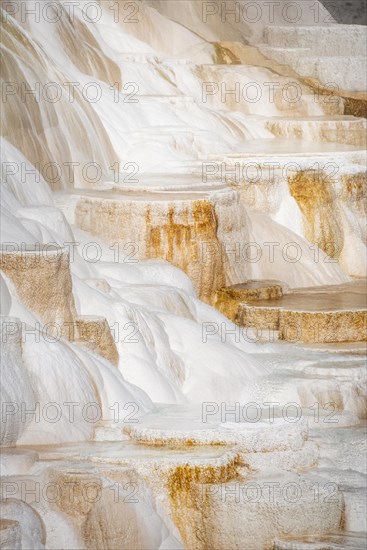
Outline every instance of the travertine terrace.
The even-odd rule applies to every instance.
[[[1,249],[0,260],[1,418],[0,422],[1,468],[0,549],[5,550],[358,550],[366,549],[366,365],[367,305],[366,200],[367,32],[361,8],[332,7],[321,1],[122,0],[2,0],[1,5]]]

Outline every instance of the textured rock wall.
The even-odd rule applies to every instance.
[[[181,199],[152,200],[154,201],[121,199],[81,197],[76,207],[76,224],[82,229],[103,238],[112,244],[119,242],[127,249],[129,245],[135,261],[146,258],[163,258],[186,272],[191,279],[200,297],[209,302],[214,291],[224,285],[239,282],[245,278],[244,265],[233,260],[233,254],[226,254],[226,250],[233,249],[234,245],[246,238],[246,217],[240,205],[237,193],[229,190],[212,197]]]
[[[74,323],[76,312],[73,294],[69,262],[69,254],[66,249],[55,247],[29,246],[26,250],[18,252],[3,250],[0,257],[0,268],[11,280],[14,284],[22,302],[45,323],[57,323],[55,329],[58,334],[60,330],[65,337],[69,337],[69,324]]]
[[[119,360],[119,356],[116,345],[109,326],[106,319],[102,317],[82,316],[77,316],[76,323],[78,341],[86,343],[87,347],[92,351],[104,357],[116,366],[118,365]]]

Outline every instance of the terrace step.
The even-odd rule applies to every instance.
[[[260,281],[252,280],[242,284],[238,284],[216,290],[214,306],[231,320],[235,321],[237,317],[239,305],[248,301],[259,300],[268,300],[280,298],[283,296],[283,289],[279,281]]]
[[[111,244],[120,243],[133,261],[160,258],[168,261],[188,274],[201,298],[211,303],[213,292],[226,284],[227,278],[226,270],[227,258],[222,253],[223,239],[244,228],[244,217],[241,212],[242,207],[237,193],[228,187],[210,182],[206,186],[198,175],[184,176],[184,182],[198,182],[197,188],[188,190],[179,183],[180,176],[173,175],[171,182],[177,182],[176,190],[164,190],[167,178],[160,180],[159,175],[153,179],[157,184],[161,183],[161,189],[148,188],[143,186],[138,189],[124,189],[113,184],[106,184],[106,189],[91,191],[80,189],[66,196],[59,193],[58,201],[71,223],[75,223],[79,228],[103,239]],[[230,232],[223,237],[220,231],[228,216],[232,221]],[[240,280],[245,266],[239,266]]]
[[[303,448],[308,432],[307,418],[301,418],[295,423],[289,422],[281,416],[274,415],[274,419],[269,419],[269,412],[259,408],[256,413],[257,421],[253,421],[254,412],[241,407],[239,402],[235,412],[230,412],[223,408],[224,404],[207,403],[201,407],[189,406],[167,406],[162,411],[148,415],[140,419],[139,424],[126,425],[122,431],[137,443],[148,445],[164,445],[172,447],[197,446],[239,445],[238,453],[245,453],[283,451],[290,450],[296,452]]]
[[[309,57],[300,59],[291,67],[300,75],[307,78],[316,79],[322,84],[326,86],[333,85],[336,89],[358,92],[365,92],[367,89],[367,79],[366,74],[367,56],[350,57],[346,56],[332,57],[325,57],[319,56],[317,57]]]
[[[366,72],[365,68],[366,58],[365,54],[354,57],[348,57],[344,54],[337,56],[327,56],[322,53],[316,56],[311,48],[276,48],[265,45],[260,45],[259,49],[266,57],[291,68],[299,75],[303,77],[319,80],[322,85],[329,91],[331,96],[341,90],[347,89],[351,91],[362,92],[366,91]],[[292,86],[286,92],[290,97],[292,92]],[[324,102],[324,104],[330,103],[330,99]],[[316,90],[315,97],[318,97]]]
[[[345,107],[344,98],[334,95],[331,89],[329,95],[322,95],[315,90],[313,93],[300,93],[298,88],[293,88],[293,95],[291,87],[287,90],[276,90],[274,97],[275,106],[282,112],[282,116],[287,117],[302,116],[306,117],[311,116],[328,116],[343,115]]]
[[[269,548],[275,537],[285,536],[289,531],[289,517],[293,518],[291,522],[292,531],[299,535],[317,532],[322,533],[336,529],[340,522],[342,494],[337,491],[335,501],[329,502],[326,498],[329,494],[325,479],[319,476],[278,470],[270,475],[249,471],[246,459],[241,463],[240,447],[231,448],[214,445],[184,447],[155,445],[144,446],[132,441],[106,442],[64,444],[60,446],[43,446],[38,449],[40,459],[51,464],[48,474],[48,479],[61,485],[74,483],[76,500],[71,501],[66,490],[62,492],[58,505],[63,512],[70,515],[86,515],[93,510],[95,504],[79,500],[85,485],[92,482],[101,490],[103,496],[113,498],[113,493],[109,488],[114,480],[119,483],[134,480],[138,498],[143,500],[148,488],[160,488],[160,507],[167,508],[186,548],[204,549],[203,540],[212,548],[240,548],[245,539],[247,549]],[[180,431],[182,427],[182,412],[172,407],[171,418],[167,417],[166,428]],[[271,429],[276,435],[281,427],[278,443],[285,434],[283,428],[289,433],[296,431],[299,425],[283,422],[286,426],[274,424]],[[263,435],[262,422],[248,429],[255,435],[260,428],[260,441]],[[315,446],[304,441],[303,436],[300,441],[308,447],[306,454],[314,455]],[[189,431],[193,427],[193,422],[184,413],[184,423]],[[315,483],[320,484],[319,499],[315,499]],[[154,418],[149,417],[148,421],[150,425],[154,424]],[[28,478],[31,482],[38,478]],[[263,528],[259,529],[258,520]]]
[[[259,48],[264,55],[280,63],[288,65],[301,76],[317,80],[324,85],[333,85],[338,89],[358,92],[367,90],[366,63],[366,52],[367,36],[365,27],[357,25],[332,25],[325,26],[269,26],[264,29],[264,43]]]
[[[299,117],[295,118],[281,117],[273,117],[265,121],[265,128],[278,137],[290,139],[298,139],[314,141],[337,143],[342,143],[359,146],[367,146],[367,119],[350,116],[339,116],[329,117],[314,117]]]
[[[257,47],[266,56],[282,64],[286,64],[291,66],[298,61],[300,57],[305,57],[311,55],[311,50],[310,46],[302,48],[300,47],[278,47],[270,46],[267,44],[262,44]]]
[[[306,365],[287,366],[286,369],[292,371],[295,376],[297,372],[301,373],[313,380],[322,378],[335,380],[345,382],[357,382],[366,383],[366,371],[364,359],[356,357],[352,358],[348,356],[344,358],[339,356],[339,357],[332,360],[327,359]]]
[[[279,139],[265,139],[247,140],[236,146],[236,151],[229,151],[223,154],[208,155],[208,160],[216,160],[225,161],[228,165],[238,162],[259,162],[257,163],[274,162],[275,167],[285,165],[291,161],[295,161],[303,165],[311,165],[318,161],[333,162],[337,162],[339,167],[346,164],[355,164],[366,165],[367,159],[365,148],[351,145],[325,142],[321,144],[312,141]]]
[[[367,340],[367,308],[365,282],[358,281],[334,287],[324,287],[300,290],[289,293],[280,298],[271,300],[250,300],[239,305],[236,320],[240,326],[253,327],[258,329],[279,330],[280,338],[291,342],[319,343],[334,342],[358,342]]]
[[[288,49],[291,48],[297,48],[312,49],[313,55],[334,56],[361,56],[365,55],[366,49],[367,33],[366,28],[360,25],[327,24],[329,25],[281,26],[267,26],[264,30],[264,42],[270,46]]]
[[[205,548],[246,548],[246,550],[257,550],[261,548],[271,548],[275,531],[280,539],[290,533],[300,536],[309,535],[316,532],[321,534],[338,529],[341,513],[342,496],[337,490],[334,501],[328,499],[327,483],[322,478],[288,472],[279,472],[271,475],[257,475],[244,480],[236,480],[222,484],[203,484],[200,488],[200,496],[207,505],[208,513],[201,515],[196,527],[195,537],[199,540],[205,540],[206,544]],[[315,483],[319,483],[319,499],[315,498]],[[192,544],[189,548],[203,548],[205,547]],[[245,547],[242,541],[246,541]]]

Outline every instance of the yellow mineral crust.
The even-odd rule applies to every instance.
[[[205,485],[214,483],[216,484],[228,482],[238,476],[237,469],[239,460],[237,456],[229,463],[219,466],[207,465],[209,466],[198,466],[187,464],[176,466],[168,476],[167,483],[172,518],[179,532],[185,547],[190,549],[201,548],[205,548],[202,541],[198,540],[197,536],[202,528],[202,517],[211,513],[209,500],[206,497],[208,492],[203,490]]]
[[[346,174],[341,176],[342,187],[341,198],[348,206],[353,206],[362,214],[367,215],[367,176],[366,172],[356,172],[358,173]]]
[[[363,286],[363,280],[357,280],[338,288],[324,287],[324,292],[312,292],[313,289],[294,291],[278,299],[255,301],[239,304],[237,321],[240,325],[259,329],[278,330],[280,339],[293,342],[314,343],[353,342],[367,341],[367,311],[365,297],[361,290]],[[329,288],[329,293],[325,292]]]
[[[238,194],[230,189],[221,194],[213,197],[205,193],[196,198],[194,194],[187,193],[182,199],[179,194],[154,194],[120,195],[113,193],[106,195],[94,193],[81,195],[77,203],[75,213],[76,224],[82,229],[103,238],[112,245],[119,242],[126,253],[131,253],[131,260],[159,258],[166,260],[186,272],[192,281],[201,299],[210,302],[216,289],[223,287],[227,283],[239,282],[244,276],[241,271],[245,268],[239,264],[231,265],[231,260],[225,251],[225,246],[238,242],[243,236],[242,230],[246,222],[246,215],[242,212]]]
[[[266,286],[258,288],[246,288],[247,285],[233,285],[235,286],[220,289],[216,292],[215,307],[234,322],[237,321],[238,308],[241,303],[245,303],[250,300],[262,300],[280,298],[283,294],[281,285]]]
[[[74,323],[76,314],[69,263],[69,254],[66,249],[54,246],[28,246],[25,251],[13,252],[2,250],[0,257],[0,268],[11,280],[15,286],[19,296],[23,303],[45,323],[54,323],[58,325],[56,330],[61,331],[67,338],[70,331],[70,326]]]
[[[57,487],[58,494],[58,498],[57,502],[59,507],[62,511],[70,516],[85,516],[90,512],[102,489],[102,482],[101,477],[97,474],[89,473],[71,469],[72,470],[51,470],[50,476],[53,484]]]
[[[118,351],[109,326],[107,321],[105,318],[96,316],[78,316],[76,319],[76,327],[77,341],[85,343],[89,349],[102,356],[116,366],[118,365],[119,359]]]
[[[318,245],[326,254],[332,258],[338,258],[343,246],[344,238],[342,228],[340,224],[340,214],[333,190],[332,185],[332,179],[326,175],[323,171],[317,170],[307,170],[298,172],[293,176],[289,178],[288,182],[290,191],[300,208],[305,218],[305,236],[309,241]]]

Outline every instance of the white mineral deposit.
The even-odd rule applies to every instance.
[[[7,550],[361,550],[367,549],[366,438],[367,247],[366,200],[367,33],[365,3],[309,0],[1,0],[1,14],[1,394],[1,478],[0,549]]]

